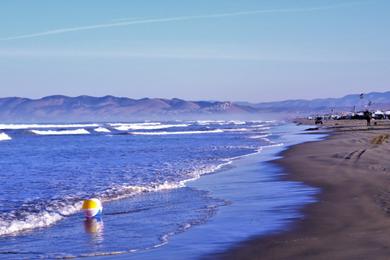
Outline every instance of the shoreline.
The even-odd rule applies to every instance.
[[[290,125],[282,126],[283,137],[279,140],[285,144],[277,147],[267,147],[261,151],[239,157],[232,163],[232,167],[215,174],[208,174],[193,182],[188,183],[188,188],[207,191],[210,197],[221,199],[227,202],[227,205],[221,206],[207,222],[192,227],[188,231],[171,236],[168,244],[156,250],[146,251],[128,255],[126,259],[136,259],[140,258],[151,259],[167,258],[172,259],[199,259],[208,258],[209,254],[221,253],[238,243],[258,234],[268,235],[286,230],[296,221],[302,218],[300,211],[305,205],[313,203],[318,190],[300,182],[282,180],[284,174],[280,167],[272,163],[279,156],[281,152],[298,143],[316,140],[323,137],[323,134],[301,135],[304,128]],[[174,251],[177,256],[173,256]]]
[[[388,215],[390,211],[390,163],[386,156],[390,151],[388,121],[377,126],[368,128],[360,122],[350,123],[341,122],[325,124],[330,131],[324,140],[308,142],[291,146],[279,154],[283,157],[272,162],[288,174],[280,177],[284,180],[302,182],[306,185],[320,189],[320,194],[316,195],[318,202],[307,205],[301,212],[305,217],[294,222],[287,231],[264,236],[258,236],[243,242],[220,254],[214,254],[210,258],[233,259],[349,259],[387,259],[390,254],[390,219]]]

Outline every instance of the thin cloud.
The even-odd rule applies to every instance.
[[[167,50],[161,49],[152,51],[144,51],[140,50],[134,51],[115,51],[93,50],[26,50],[12,49],[0,50],[0,57],[9,58],[60,58],[65,58],[69,59],[78,58],[107,59],[169,59],[192,60],[239,61],[268,62],[293,62],[326,63],[348,63],[352,62],[375,63],[389,63],[390,59],[383,57],[372,57],[342,56],[338,55],[330,56],[314,56],[309,53],[286,54],[284,53],[273,54],[268,52],[262,53],[245,53],[228,50],[223,51],[219,50],[195,50],[191,49],[173,50]]]
[[[214,19],[228,17],[232,17],[252,15],[262,14],[285,13],[312,12],[316,11],[320,11],[338,8],[355,5],[362,2],[350,2],[341,4],[306,8],[275,9],[258,10],[224,13],[210,14],[202,15],[184,16],[161,18],[156,18],[137,20],[131,20],[129,21],[125,20],[117,22],[93,25],[57,29],[34,33],[26,34],[3,38],[0,38],[0,41],[6,41],[22,39],[34,38],[52,35],[83,31],[93,30],[107,28],[118,27],[122,27],[143,24],[160,23],[164,23],[182,21],[202,19]]]

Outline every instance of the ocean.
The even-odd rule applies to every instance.
[[[300,183],[280,181],[281,170],[265,162],[276,158],[280,151],[289,145],[315,139],[319,136],[300,135],[302,128],[276,121],[206,121],[199,121],[87,123],[83,124],[0,124],[0,258],[13,259],[88,257],[111,257],[157,259],[162,256],[172,259],[193,259],[222,250],[253,235],[266,234],[284,229],[294,220],[301,217],[299,210],[303,205],[315,201],[316,189]],[[104,207],[102,219],[85,220],[80,210],[83,199],[93,197],[102,200]]]

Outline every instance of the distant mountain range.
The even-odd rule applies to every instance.
[[[287,112],[307,114],[314,113],[346,112],[350,112],[362,110],[369,108],[370,110],[379,109],[390,109],[390,91],[382,93],[374,92],[363,94],[353,94],[338,98],[328,98],[308,100],[298,99],[300,100],[290,100],[274,102],[253,103],[243,102],[236,102],[236,104],[251,107],[262,112],[281,112],[285,113]]]
[[[33,99],[14,97],[0,99],[0,120],[8,122],[24,122],[71,121],[102,121],[125,120],[164,118],[173,119],[183,117],[219,115],[245,114],[257,112],[254,108],[229,102],[193,101],[187,101],[179,99],[167,99],[153,98],[133,99],[122,97],[107,96],[101,97],[82,96],[74,97],[56,95],[54,96],[49,96],[39,99]]]
[[[305,115],[313,113],[323,113],[358,110],[362,110],[370,103],[370,109],[390,109],[390,91],[383,93],[372,92],[361,96],[360,94],[350,95],[340,98],[332,98],[308,100],[290,100],[274,102],[253,103],[241,102],[199,101],[188,101],[180,99],[168,99],[154,98],[132,99],[124,97],[105,96],[101,97],[84,96],[72,97],[57,95],[44,97],[40,99],[33,99],[14,97],[0,98],[0,122],[20,122],[79,121],[103,121],[149,119],[177,119],[199,117],[197,118],[240,116],[257,116],[261,114],[275,113],[292,116],[297,115]]]

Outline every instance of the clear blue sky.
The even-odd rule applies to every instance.
[[[84,94],[100,96],[109,94],[136,98],[147,97],[181,98],[195,100],[205,99],[261,101],[338,96],[350,93],[390,90],[390,1],[386,0],[218,0],[56,0],[1,0],[0,5],[0,96],[21,96],[34,98],[55,94],[62,94],[74,96]]]

